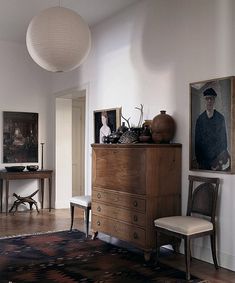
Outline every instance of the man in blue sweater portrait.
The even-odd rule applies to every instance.
[[[209,170],[213,170],[226,171],[230,169],[230,156],[227,149],[227,137],[225,121],[224,116],[219,112],[215,108],[215,102],[217,95],[216,91],[212,88],[207,88],[203,93],[206,109],[203,113],[200,114],[196,122],[195,135],[195,152],[196,158],[198,165],[198,169]]]

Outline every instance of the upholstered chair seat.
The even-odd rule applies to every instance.
[[[83,195],[85,196],[75,196],[70,198],[70,203],[71,203],[85,207],[91,207],[91,196],[87,195]]]
[[[190,235],[203,232],[212,230],[213,229],[213,225],[210,221],[203,219],[195,217],[189,216],[174,216],[170,217],[166,217],[158,219],[154,221],[154,225],[168,230],[173,232],[180,233],[186,235]]]

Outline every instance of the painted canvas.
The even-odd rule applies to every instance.
[[[220,171],[226,173],[234,173],[235,171],[234,163],[235,157],[234,147],[235,143],[234,118],[234,88],[235,82],[234,77],[224,77],[226,78],[221,78],[197,82],[190,84],[191,104],[191,131],[190,154],[190,170],[207,170],[211,172],[215,172]]]
[[[11,163],[38,162],[38,113],[18,112],[12,112],[4,111],[3,114],[3,163]]]
[[[120,125],[121,121],[121,108],[111,108],[113,109],[108,109],[98,110],[94,111],[94,131],[95,143],[104,143],[104,137],[105,137],[116,131]]]

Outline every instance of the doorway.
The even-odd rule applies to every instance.
[[[56,95],[56,122],[55,120],[56,128],[56,133],[55,142],[56,146],[55,157],[55,208],[59,209],[61,208],[69,208],[69,200],[72,196],[85,194],[85,188],[86,184],[85,177],[86,171],[85,162],[85,142],[86,128],[85,126],[87,118],[86,112],[86,97],[87,89],[83,90],[71,90],[65,91]]]

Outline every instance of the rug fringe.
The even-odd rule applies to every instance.
[[[67,232],[71,231],[67,229],[65,230],[54,230],[43,232],[30,233],[26,234],[25,234],[14,235],[6,236],[1,237],[0,235],[0,240],[5,239],[17,238],[18,237],[31,236],[38,235],[47,234],[59,232],[64,232],[69,231]]]

